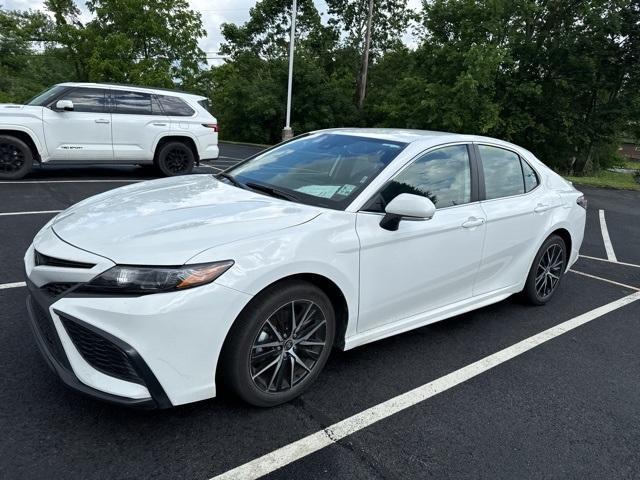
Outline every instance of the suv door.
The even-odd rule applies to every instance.
[[[112,109],[114,155],[116,160],[127,161],[151,161],[154,157],[154,147],[161,136],[170,130],[169,120],[162,110],[155,95],[143,92],[129,91],[112,89]]]
[[[420,156],[403,169],[376,194],[363,211],[357,213],[356,228],[361,243],[360,260],[360,301],[358,331],[365,331],[470,298],[480,261],[485,231],[484,214],[478,202],[476,165],[470,154],[468,145],[460,144],[437,148]],[[385,205],[401,193],[409,193],[426,196],[433,201],[437,209],[431,220],[402,220],[397,231],[389,231],[380,227]]]
[[[556,193],[547,190],[540,186],[540,178],[534,169],[519,154],[514,151],[493,145],[477,144],[476,148],[480,159],[485,194],[481,204],[487,219],[487,230],[482,264],[479,271],[474,296],[520,284],[524,281],[529,270],[534,250],[547,228],[551,215],[551,210],[561,205],[560,198]]]
[[[108,89],[75,87],[70,89],[54,100],[43,110],[43,122],[45,139],[51,160],[113,161],[111,118],[108,103]],[[73,111],[56,110],[56,103],[60,100],[70,100],[73,104]]]

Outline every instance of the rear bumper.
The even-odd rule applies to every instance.
[[[27,308],[30,326],[33,332],[38,347],[46,362],[52,370],[62,381],[68,387],[78,392],[113,404],[150,409],[172,407],[171,403],[158,382],[137,352],[129,347],[127,354],[152,395],[146,398],[129,398],[112,394],[95,389],[81,382],[73,371],[59,337],[52,317],[48,312],[48,307],[39,303],[35,298],[39,294],[33,293],[27,297]],[[29,289],[33,292],[34,288],[31,283]],[[81,322],[76,319],[70,319],[70,321]]]

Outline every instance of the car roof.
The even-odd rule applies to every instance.
[[[58,84],[61,86],[93,88],[103,88],[107,87],[112,89],[121,90],[138,91],[148,93],[153,93],[165,95],[168,94],[174,94],[177,96],[187,96],[202,100],[207,98],[206,97],[186,92],[176,89],[172,89],[157,87],[150,87],[128,84],[109,83],[95,82],[91,83],[87,82],[66,82]]]
[[[499,139],[484,136],[437,131],[410,129],[380,128],[335,128],[311,132],[316,133],[320,132],[358,136],[405,143],[407,144],[420,143],[426,146],[452,142],[472,142],[481,143],[485,142],[530,153],[522,147]]]

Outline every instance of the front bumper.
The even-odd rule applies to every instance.
[[[52,370],[63,382],[68,387],[83,394],[108,402],[121,405],[151,409],[156,408],[168,408],[172,405],[158,381],[138,354],[131,347],[128,353],[131,362],[136,365],[143,374],[143,379],[151,395],[143,398],[132,398],[111,394],[91,387],[81,382],[74,373],[55,326],[53,318],[35,298],[40,295],[34,292],[38,290],[29,281],[29,288],[32,293],[27,297],[27,310],[29,315],[30,325],[36,340],[37,345],[47,363]],[[69,320],[79,322],[77,319]]]
[[[87,281],[113,265],[112,261],[71,246],[46,229],[40,232],[25,255],[25,267],[30,297],[28,301],[29,318],[38,345],[47,362],[64,383],[83,393],[118,404],[150,408],[163,408],[214,397],[216,393],[215,379],[218,357],[228,330],[251,296],[215,283],[183,291],[139,296],[124,296],[76,294],[73,286]],[[34,248],[43,255],[96,265],[90,269],[35,265]]]

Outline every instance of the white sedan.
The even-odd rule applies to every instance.
[[[276,146],[220,174],[184,176],[134,184],[89,198],[61,213],[41,229],[24,257],[30,295],[28,307],[36,340],[50,366],[69,386],[96,397],[131,406],[167,407],[214,397],[220,383],[251,404],[270,407],[300,395],[318,377],[333,347],[346,350],[491,304],[521,292],[534,305],[549,302],[569,267],[577,260],[584,232],[586,201],[580,193],[526,150],[512,144],[485,137],[422,131],[375,129],[337,129],[311,133]]]

